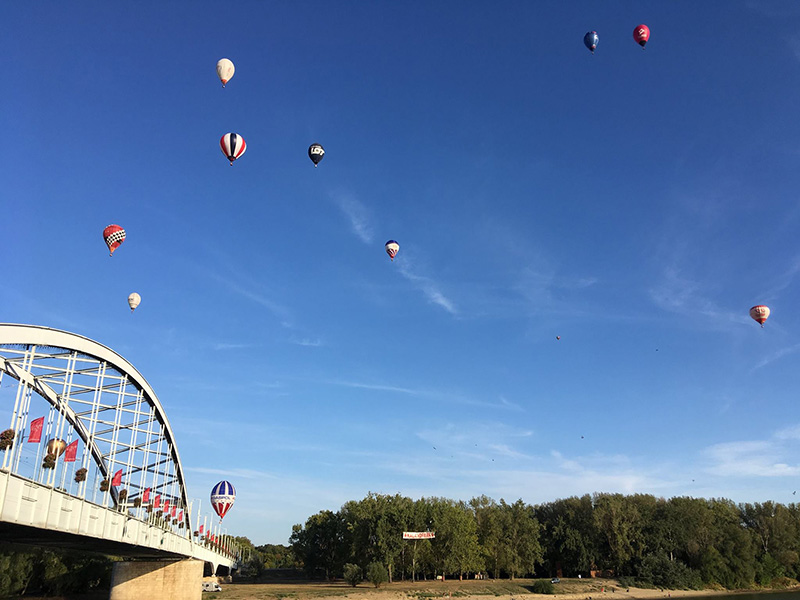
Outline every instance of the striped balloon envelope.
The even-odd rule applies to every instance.
[[[391,260],[393,260],[399,250],[399,244],[394,240],[388,240],[385,245],[385,249]]]
[[[110,251],[110,256],[112,256],[114,251],[122,244],[126,237],[126,232],[121,226],[114,224],[106,226],[103,232],[103,238]]]
[[[220,141],[220,146],[223,153],[229,160],[232,166],[233,162],[244,154],[246,150],[246,143],[243,137],[235,133],[228,133],[223,135]]]
[[[227,481],[221,481],[212,488],[210,497],[211,503],[213,508],[220,518],[220,522],[232,506],[235,500],[235,490],[231,483]]]

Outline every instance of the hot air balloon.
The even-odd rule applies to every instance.
[[[141,297],[138,293],[134,292],[128,296],[128,303],[130,307],[132,312],[137,308],[141,301]]]
[[[113,224],[106,227],[103,231],[103,237],[110,251],[110,256],[112,256],[114,251],[122,244],[126,237],[126,232],[120,225]]]
[[[559,340],[562,338],[560,336],[556,336],[556,339]]]
[[[220,141],[220,146],[223,153],[229,160],[231,165],[233,165],[234,160],[241,157],[246,151],[246,143],[243,137],[235,133],[228,133],[223,135]]]
[[[633,34],[634,39],[638,44],[644,48],[649,39],[650,35],[650,31],[648,26],[644,24],[640,24],[634,29]]]
[[[232,506],[235,500],[235,488],[227,481],[221,481],[212,488],[210,498],[212,506],[220,518],[220,522]]]
[[[585,45],[593,54],[597,46],[599,39],[597,32],[591,31],[586,33],[583,40]]]
[[[309,147],[308,152],[309,157],[314,164],[315,168],[323,158],[325,153],[324,148],[319,143],[314,143]]]
[[[61,439],[55,438],[48,441],[46,448],[48,453],[58,458],[66,449],[67,445],[65,441]]]
[[[763,329],[765,322],[768,318],[770,314],[770,310],[767,306],[763,305],[756,305],[751,308],[749,312],[751,318],[758,322]]]
[[[393,240],[388,240],[385,245],[385,249],[391,260],[393,260],[399,250],[399,244]]]
[[[235,70],[234,64],[230,60],[226,58],[222,58],[217,62],[216,68],[218,76],[222,83],[222,87],[224,88],[227,82],[233,77]]]

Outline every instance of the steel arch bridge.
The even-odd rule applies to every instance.
[[[110,348],[82,336],[41,326],[0,324],[0,387],[6,388],[9,377],[14,385],[10,427],[0,435],[0,449],[4,438],[12,443],[3,453],[0,473],[20,477],[85,502],[125,515],[126,521],[135,520],[160,530],[162,548],[172,547],[174,555],[201,558],[215,565],[234,565],[236,551],[229,541],[207,531],[205,536],[191,529],[193,517],[199,529],[199,515],[193,515],[186,488],[184,474],[173,433],[161,403],[150,385],[134,366]],[[188,541],[188,545],[180,542],[164,545],[165,534]],[[31,462],[28,449],[30,441],[37,441],[36,458]],[[32,412],[32,401],[42,404],[44,416]],[[46,406],[33,394],[46,400]],[[137,556],[135,549],[128,556]]]

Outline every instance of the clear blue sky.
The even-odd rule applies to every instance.
[[[237,502],[224,521],[230,532],[260,543],[287,543],[292,524],[371,492],[464,499],[479,495],[537,503],[595,491],[791,502],[800,483],[800,417],[797,406],[800,348],[800,168],[800,8],[796,1],[708,2],[278,2],[16,3],[4,6],[4,74],[0,99],[4,283],[0,288],[1,321],[44,325],[85,335],[118,351],[141,371],[159,395],[176,434],[191,497],[207,500],[211,486],[224,477],[237,487]],[[243,135],[249,149],[231,168],[219,149],[219,138],[229,131]],[[127,228],[127,242],[110,259],[100,233],[111,222]],[[222,56],[234,61],[237,73],[223,90],[214,69]],[[747,316],[749,307],[766,302],[773,313],[763,330]],[[636,24],[647,23],[653,34],[643,51],[631,37]],[[316,170],[305,153],[312,142],[323,143],[327,155]],[[581,43],[589,29],[601,37],[594,57]],[[388,238],[402,246],[393,263],[383,251]],[[135,290],[143,301],[132,316],[125,300]]]

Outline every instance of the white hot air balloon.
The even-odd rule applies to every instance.
[[[228,58],[223,58],[218,61],[216,68],[218,76],[222,83],[222,86],[225,87],[226,83],[233,77],[235,70],[234,64]]]
[[[131,309],[131,312],[133,312],[141,302],[141,297],[138,293],[134,292],[128,296],[128,303]]]

